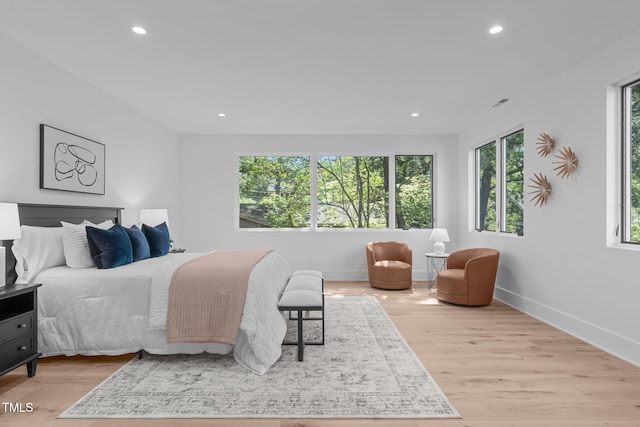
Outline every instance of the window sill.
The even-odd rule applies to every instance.
[[[611,243],[607,244],[607,249],[615,249],[632,251],[636,251],[640,252],[640,244],[623,243],[619,242],[614,242],[616,243]]]
[[[524,235],[519,235],[515,233],[498,232],[492,231],[486,231],[470,230],[469,232],[473,234],[482,235],[498,236],[502,237],[511,238],[524,238]]]
[[[393,228],[270,228],[266,227],[262,228],[242,228],[236,227],[236,230],[242,232],[302,232],[306,233],[310,232],[329,233],[361,233],[365,232],[382,233],[409,232],[407,231],[416,232],[420,232],[431,233],[432,229],[419,229],[413,228],[407,229]]]

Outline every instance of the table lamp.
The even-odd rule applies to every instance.
[[[434,246],[434,253],[440,255],[444,254],[445,246],[444,242],[449,242],[450,240],[449,236],[445,228],[434,228],[429,239],[435,241]]]
[[[0,241],[9,240],[20,238],[20,223],[18,211],[18,205],[15,203],[0,203]],[[0,287],[5,286],[6,284],[6,249],[4,246],[0,246],[0,268],[1,272],[0,283]]]

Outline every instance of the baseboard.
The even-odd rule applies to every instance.
[[[368,272],[365,270],[327,270],[313,267],[310,269],[317,269],[322,271],[325,280],[336,281],[368,281]],[[435,276],[431,270],[423,269],[414,269],[412,273],[413,280],[418,281],[423,281],[432,280],[431,277]],[[298,268],[301,269],[308,269],[306,268]]]
[[[640,343],[563,312],[496,286],[494,293],[494,298],[526,314],[552,326],[636,366],[640,367]]]

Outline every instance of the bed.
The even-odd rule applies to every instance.
[[[231,353],[239,364],[258,374],[264,374],[281,355],[281,344],[286,331],[286,322],[277,308],[277,300],[291,274],[288,264],[278,253],[271,251],[256,263],[250,272],[239,331],[234,344],[207,342],[182,342],[168,343],[166,330],[168,285],[176,268],[208,254],[177,253],[146,259],[109,269],[87,268],[72,268],[66,265],[46,266],[31,277],[27,277],[11,255],[7,263],[7,284],[17,280],[43,284],[39,289],[38,318],[39,329],[38,334],[39,351],[45,356],[62,355],[115,355],[143,351],[155,354],[194,354],[204,352],[223,354]],[[59,227],[61,221],[77,224],[85,220],[98,224],[107,221],[121,223],[121,209],[117,208],[18,204],[22,225],[41,227]],[[24,241],[18,241],[15,246],[24,245]],[[5,242],[11,248],[13,242]]]

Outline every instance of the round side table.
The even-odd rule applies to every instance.
[[[428,288],[430,291],[435,284],[436,284],[437,280],[437,274],[442,270],[446,269],[447,262],[448,256],[449,258],[449,253],[436,254],[435,252],[428,252],[430,253],[425,253],[425,255],[427,262],[436,273],[434,280],[430,281]]]

